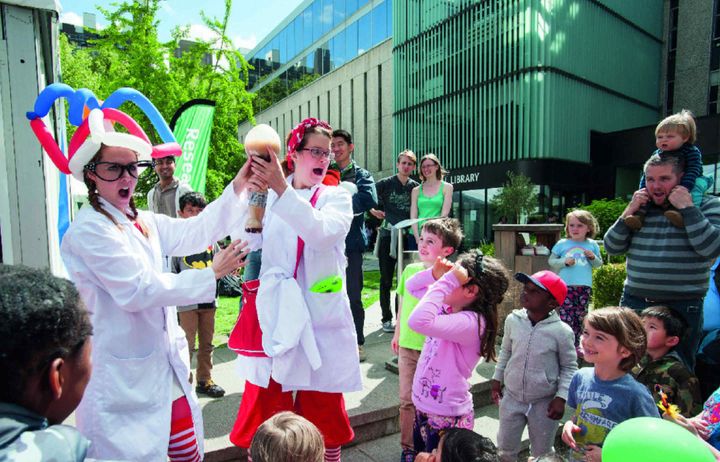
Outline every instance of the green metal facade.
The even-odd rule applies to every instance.
[[[529,159],[551,159],[590,163],[590,131],[607,132],[656,123],[660,115],[661,58],[663,43],[663,0],[456,0],[395,0],[393,4],[394,118],[394,153],[409,148],[421,155],[427,152],[437,153],[447,168],[458,169]],[[655,141],[648,138],[648,155]]]

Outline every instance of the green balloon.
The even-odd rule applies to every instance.
[[[602,450],[602,462],[715,462],[715,458],[703,441],[679,425],[669,421],[658,418],[646,417],[638,417],[622,422],[611,430],[604,442]]]

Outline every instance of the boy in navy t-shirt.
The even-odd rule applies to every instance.
[[[646,335],[640,318],[633,310],[621,307],[609,307],[592,311],[587,315],[581,342],[586,361],[593,364],[593,368],[581,368],[572,379],[568,396],[567,405],[575,410],[573,417],[564,426],[561,439],[574,450],[570,456],[570,461],[601,461],[602,445],[607,435],[614,426],[628,419],[641,416],[660,417],[659,412],[648,390],[628,373],[644,354],[646,347]]]

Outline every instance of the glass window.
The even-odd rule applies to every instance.
[[[321,35],[324,35],[332,29],[333,21],[333,0],[314,0],[318,3],[322,2],[322,7],[320,16],[318,16],[321,27]]]
[[[346,3],[346,17],[350,17],[358,8],[358,0],[346,0],[345,5]]]
[[[342,31],[334,37],[331,41],[331,59],[332,67],[335,68],[342,66],[349,59],[347,54],[346,47],[346,31]]]
[[[320,22],[322,11],[322,7],[321,0],[315,0],[312,5],[312,10],[311,19],[313,23],[312,31],[313,29],[312,40],[313,42],[319,39],[322,34],[321,26]]]
[[[349,26],[344,30],[345,36],[345,41],[346,49],[345,56],[348,61],[354,59],[358,54],[358,21],[355,21]]]
[[[345,20],[346,14],[346,7],[345,0],[334,0],[333,5],[333,26],[336,26],[340,24]]]
[[[387,2],[383,1],[373,9],[371,13],[372,27],[372,36],[371,47],[381,42],[383,39],[387,37],[387,10],[386,12]]]
[[[304,47],[308,46],[312,43],[313,39],[313,30],[312,13],[312,5],[307,7],[301,15],[303,22],[303,39]]]
[[[367,14],[359,19],[358,24],[358,55],[362,54],[370,49],[372,45],[371,15]]]

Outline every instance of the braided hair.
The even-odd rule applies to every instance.
[[[485,321],[485,331],[483,336],[481,332],[481,319],[478,315],[478,331],[481,338],[481,349],[480,354],[488,361],[496,361],[495,343],[498,331],[498,306],[502,301],[509,286],[509,273],[500,260],[491,257],[487,257],[477,248],[459,256],[457,262],[467,270],[469,278],[466,284],[475,284],[479,288],[476,298],[468,305],[464,307],[463,311],[472,311],[482,315]]]
[[[93,209],[107,218],[117,227],[122,231],[124,229],[117,221],[107,210],[105,210],[99,200],[96,182],[89,177],[88,170],[84,170],[84,182],[88,190],[88,200]],[[139,214],[133,197],[131,196],[129,204],[132,214],[132,216],[127,216],[137,222],[141,229],[143,234],[146,238],[149,237],[149,232],[143,221],[139,218]],[[103,149],[106,145],[101,145],[101,147],[88,163],[101,162]]]

